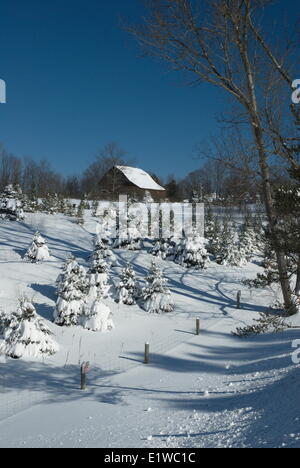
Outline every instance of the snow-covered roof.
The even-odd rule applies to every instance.
[[[138,187],[145,190],[149,190],[166,191],[163,187],[156,183],[150,175],[141,169],[127,166],[116,166],[116,168],[122,172],[126,177],[127,179]]]

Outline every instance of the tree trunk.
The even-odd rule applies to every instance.
[[[286,312],[290,315],[295,314],[297,310],[292,301],[292,292],[289,279],[287,261],[284,253],[281,248],[276,226],[277,224],[277,217],[274,205],[273,193],[270,178],[270,172],[267,160],[267,153],[265,147],[263,133],[263,129],[259,113],[255,85],[252,67],[248,56],[247,43],[247,36],[243,37],[244,41],[240,41],[240,31],[237,29],[237,42],[245,70],[247,81],[249,100],[247,104],[249,116],[251,120],[251,125],[259,156],[259,163],[262,180],[262,184],[266,210],[273,247],[276,255],[279,275],[281,288]]]
[[[265,204],[273,248],[274,248],[276,256],[278,268],[280,282],[285,308],[288,314],[292,315],[296,313],[296,308],[292,301],[292,292],[289,279],[288,267],[285,254],[281,249],[276,226],[277,224],[277,216],[275,211],[271,185],[269,168],[266,161],[266,154],[263,141],[262,134],[259,124],[259,118],[257,124],[253,123],[255,138],[259,152],[260,166],[261,170],[263,191],[265,200]],[[256,121],[256,117],[254,116],[255,121]]]
[[[297,273],[296,284],[294,294],[298,296],[300,296],[300,254],[298,258],[297,269]]]

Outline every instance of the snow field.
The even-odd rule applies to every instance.
[[[129,306],[115,303],[111,298],[104,301],[112,310],[115,329],[107,333],[95,333],[79,327],[61,328],[51,322],[56,299],[54,283],[68,254],[73,254],[81,265],[87,266],[93,247],[92,243],[96,228],[95,219],[89,216],[82,227],[62,215],[31,214],[21,223],[0,222],[0,229],[0,304],[2,309],[10,311],[16,307],[18,297],[24,293],[33,299],[38,314],[45,319],[61,348],[56,355],[40,359],[22,360],[0,359],[0,446],[68,447],[164,447],[299,446],[300,428],[297,402],[298,386],[297,380],[298,368],[291,363],[291,342],[300,335],[294,329],[279,335],[271,335],[242,340],[232,337],[231,330],[248,323],[278,297],[276,290],[249,290],[239,282],[244,278],[253,278],[259,269],[254,263],[242,268],[225,267],[211,263],[205,271],[190,271],[170,261],[157,260],[168,282],[175,305],[174,311],[164,315],[148,314],[137,305]],[[117,285],[122,268],[130,261],[142,287],[153,258],[143,250],[138,252],[115,250],[119,266],[111,270],[112,282]],[[51,260],[38,264],[26,263],[21,259],[37,230],[46,240],[52,255]],[[88,392],[79,392],[79,362],[90,361],[92,370],[88,376]],[[150,364],[146,366],[142,364],[145,341],[150,343]],[[242,290],[242,310],[236,310],[236,295],[238,290]],[[195,336],[195,319],[199,316],[201,320],[201,336]]]

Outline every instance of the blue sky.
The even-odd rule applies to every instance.
[[[193,145],[219,131],[215,118],[224,107],[224,95],[218,90],[205,85],[195,88],[179,86],[177,74],[167,72],[161,63],[139,58],[139,51],[131,37],[120,28],[119,17],[124,16],[131,20],[137,20],[141,11],[137,0],[115,0],[111,2],[91,0],[2,0],[1,5],[0,30],[0,78],[5,80],[7,85],[7,104],[0,106],[0,141],[4,143],[8,150],[19,156],[29,156],[36,160],[47,158],[54,169],[66,175],[80,173],[92,162],[97,151],[110,141],[117,141],[141,167],[164,176],[174,172],[179,177],[199,167],[200,163],[192,158]]]

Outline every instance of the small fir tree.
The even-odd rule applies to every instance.
[[[135,274],[131,265],[127,264],[126,268],[122,269],[121,277],[120,281],[117,287],[117,302],[123,304],[128,305],[132,305],[136,304],[136,299],[138,295],[138,287]]]
[[[78,325],[80,322],[80,318],[83,312],[84,303],[88,287],[86,273],[84,267],[80,266],[75,259],[72,257],[66,261],[58,278],[56,283],[58,296],[54,313],[54,320],[57,325],[68,327]]]
[[[247,213],[239,236],[239,240],[240,248],[245,254],[247,261],[250,261],[253,256],[259,249],[257,242],[257,238],[256,233],[254,227],[254,221],[251,213]]]
[[[206,212],[205,211],[205,216],[204,235],[205,239],[209,239],[208,240],[212,238],[214,231],[214,225],[215,217],[211,206],[210,204]]]
[[[247,257],[246,253],[240,245],[237,232],[232,230],[229,225],[225,224],[223,227],[223,230],[221,234],[221,239],[219,251],[216,254],[216,262],[221,265],[228,266],[232,266],[241,267],[247,264]]]
[[[82,317],[82,324],[84,328],[96,332],[105,332],[110,331],[115,328],[112,318],[112,314],[110,309],[107,305],[103,303],[102,299],[102,295],[100,291],[96,299],[88,301],[85,305],[84,311],[84,315]]]
[[[40,207],[39,203],[37,198],[35,198],[31,195],[32,196],[27,196],[25,193],[22,198],[24,212],[27,213],[35,213],[39,211]]]
[[[169,238],[167,239],[161,238],[157,239],[156,239],[152,248],[149,252],[152,256],[158,257],[164,260],[169,259],[174,259],[176,244],[174,238]]]
[[[15,312],[6,317],[4,325],[4,340],[0,347],[0,352],[12,358],[17,359],[24,357],[37,357],[47,355],[51,356],[57,352],[59,348],[53,338],[53,334],[45,323],[37,314],[34,305],[27,299],[22,299],[19,306]]]
[[[93,200],[92,203],[92,215],[93,217],[97,217],[99,206],[100,206],[99,201],[95,200]]]
[[[117,266],[117,261],[116,257],[112,251],[110,247],[110,239],[106,237],[104,237],[99,232],[94,238],[94,251],[92,255],[92,260],[95,256],[95,258],[99,257],[99,255],[104,259],[105,259],[110,266],[113,267]]]
[[[213,230],[213,232],[211,236],[207,245],[207,249],[209,253],[213,255],[215,259],[217,255],[221,248],[222,240],[222,229],[221,224],[218,219],[217,216],[214,221]]]
[[[110,308],[102,301],[110,296],[109,273],[109,266],[99,252],[97,257],[92,258],[91,267],[88,273],[89,292],[86,298],[81,322],[84,328],[94,331],[104,331],[111,330],[114,326],[112,321]]]
[[[83,199],[78,206],[77,209],[76,217],[77,219],[77,224],[82,225],[84,225],[84,219],[85,203]]]
[[[226,216],[223,220],[223,224],[220,239],[219,247],[215,254],[215,259],[218,264],[226,266],[231,266],[242,267],[247,263],[246,252],[241,248],[238,237],[238,233],[234,229],[232,223],[230,224],[229,220]]]
[[[210,205],[206,214],[205,221],[205,232],[204,236],[207,241],[206,248],[209,253],[215,257],[221,248],[221,236],[222,230],[220,222],[217,216],[214,216],[213,211]]]
[[[88,293],[88,297],[94,299],[99,298],[103,299],[109,297],[110,293],[109,276],[109,266],[105,260],[100,252],[98,252],[97,256],[94,256],[91,261],[91,266],[88,272],[88,277],[87,275],[89,289]]]
[[[204,269],[209,261],[208,253],[204,245],[204,239],[200,235],[194,232],[186,238],[183,238],[178,246],[175,261],[182,266],[189,268],[200,269]]]
[[[24,259],[33,263],[38,263],[49,260],[51,256],[47,245],[45,240],[38,231],[37,231],[34,236],[32,243],[28,249],[24,257]]]
[[[23,206],[23,200],[22,192],[20,188],[14,188],[13,185],[7,185],[4,189],[0,196],[0,219],[6,219],[12,221],[17,221],[22,220],[25,218]]]
[[[48,193],[42,200],[42,209],[45,213],[53,215],[57,214],[59,211],[59,199],[57,194]]]
[[[76,217],[77,213],[76,207],[74,207],[74,204],[69,200],[67,200],[66,203],[66,210],[65,212],[66,216],[73,217],[73,218]]]
[[[174,304],[172,300],[171,293],[167,285],[167,280],[163,277],[162,272],[155,262],[152,262],[152,264],[150,272],[146,279],[146,285],[142,291],[143,307],[147,312],[156,314],[172,312],[174,309]]]
[[[132,226],[127,229],[127,232],[122,233],[118,232],[117,237],[114,242],[113,247],[115,249],[125,249],[134,251],[141,250],[142,246],[141,245],[141,240],[139,231],[137,230],[135,226]]]

